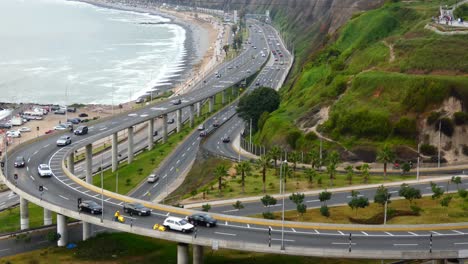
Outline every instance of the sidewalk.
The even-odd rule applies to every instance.
[[[446,181],[451,179],[451,176],[447,176],[443,177],[440,177],[428,179],[415,180],[394,182],[381,184],[359,185],[344,187],[329,189],[325,189],[332,193],[343,192],[349,192],[353,190],[375,189],[382,185],[386,187],[394,187],[399,186],[404,183],[411,185],[425,183]],[[264,195],[260,196],[245,197],[234,199],[212,201],[208,201],[197,203],[185,204],[184,208],[188,209],[195,208],[199,208],[203,205],[208,203],[212,206],[216,206],[233,204],[240,200],[242,203],[251,202],[255,202],[259,201]],[[317,195],[323,191],[324,189],[315,190],[303,192],[306,196]],[[284,197],[288,198],[292,193],[287,193],[283,195],[278,194],[276,195],[270,195],[278,199]],[[468,176],[460,176],[464,179],[468,179]]]

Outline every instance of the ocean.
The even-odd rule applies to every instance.
[[[103,8],[83,3],[63,0],[0,0],[0,102],[70,104],[74,103],[95,104],[117,104],[133,100],[142,95],[151,88],[172,84],[184,70],[186,51],[185,45],[186,33],[184,28],[163,17],[140,13]]]

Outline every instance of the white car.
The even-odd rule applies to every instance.
[[[32,130],[28,127],[22,127],[17,131],[24,132],[29,132]]]
[[[61,136],[56,142],[57,146],[65,146],[71,144],[71,138],[72,137],[64,135],[66,136]]]
[[[61,124],[56,126],[52,129],[57,130],[67,130],[68,128],[64,125]]]
[[[183,233],[188,232],[192,232],[195,226],[187,222],[187,220],[182,218],[176,217],[168,217],[164,220],[163,225],[166,229],[170,229],[183,232]]]
[[[21,137],[21,133],[20,131],[10,130],[12,131],[7,131],[6,134],[7,137],[17,138]]]
[[[38,167],[38,172],[39,176],[44,177],[48,177],[52,176],[52,172],[50,168],[47,164],[40,164]]]
[[[156,174],[152,174],[147,178],[147,182],[150,183],[154,183],[158,181],[159,180],[159,176],[155,175]]]

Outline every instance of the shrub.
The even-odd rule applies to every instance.
[[[464,125],[468,120],[468,114],[463,112],[457,112],[453,114],[453,120],[456,126],[457,125]]]
[[[203,205],[202,206],[202,211],[208,212],[211,208],[211,205],[209,204],[205,204]]]
[[[459,189],[458,191],[458,195],[462,198],[466,198],[468,195],[468,191],[464,189]]]
[[[395,135],[407,138],[414,138],[417,134],[416,120],[405,117],[403,117],[396,123],[394,129],[394,133]]]
[[[296,144],[297,140],[301,137],[301,132],[297,130],[296,130],[289,133],[288,132],[287,139],[287,143],[294,149],[296,148]]]
[[[422,208],[416,205],[411,205],[410,208],[412,212],[418,215],[422,212]]]
[[[312,141],[318,138],[316,134],[314,132],[310,132],[306,134],[305,137],[306,140]]]
[[[454,129],[454,125],[453,121],[449,118],[445,117],[445,118],[440,119],[440,125],[442,134],[443,132],[446,136],[450,137],[453,135]],[[434,125],[437,132],[439,128],[439,127],[439,122]]]
[[[274,219],[274,214],[270,212],[263,212],[262,214],[265,219]]]
[[[433,125],[435,122],[439,120],[439,119],[442,114],[441,112],[431,112],[426,121],[428,125]]]
[[[432,156],[437,154],[437,148],[435,146],[428,144],[422,144],[420,148],[422,154],[425,155]]]
[[[322,205],[320,209],[320,212],[322,216],[329,217],[330,215],[329,209],[328,206],[324,205]]]

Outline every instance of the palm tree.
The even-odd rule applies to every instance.
[[[369,178],[369,172],[370,168],[369,164],[365,163],[361,165],[360,169],[362,173],[363,177],[364,184],[365,183],[367,183]]]
[[[264,193],[266,193],[266,171],[269,166],[270,168],[270,157],[267,155],[261,155],[259,159],[256,160],[256,164],[260,169],[261,167],[262,172],[263,190]]]
[[[347,175],[346,177],[350,186],[352,184],[352,180],[354,172],[353,170],[353,166],[349,165],[346,167],[345,168],[346,173],[347,171],[346,175]]]
[[[222,185],[222,178],[228,175],[226,166],[223,164],[216,166],[214,173],[218,179],[218,188],[220,193],[221,193]]]
[[[274,146],[269,150],[268,154],[271,158],[272,159],[274,160],[274,165],[276,171],[277,168],[277,162],[280,158],[281,157],[282,149],[278,146]]]
[[[296,172],[297,164],[300,158],[300,156],[299,152],[295,151],[294,151],[290,153],[288,157],[288,161],[292,162],[293,164],[293,171]]]
[[[336,151],[332,151],[328,156],[327,161],[328,161],[327,170],[330,176],[330,181],[332,186],[333,186],[333,182],[334,176],[335,178],[337,164],[338,164],[340,159],[339,155]]]
[[[317,174],[317,172],[313,169],[308,168],[305,170],[305,174],[307,175],[309,183],[312,185],[314,177],[315,178]]]
[[[319,167],[320,165],[320,151],[315,148],[308,153],[309,159],[310,157],[310,162],[313,169]]]
[[[384,180],[386,180],[387,172],[387,163],[392,162],[393,162],[395,158],[395,154],[392,150],[388,145],[386,145],[378,152],[377,157],[377,159],[378,161],[383,163],[384,167]]]
[[[241,175],[242,188],[242,192],[245,193],[245,178],[246,174],[250,173],[251,169],[250,163],[247,161],[243,161],[239,163],[236,166],[237,173],[240,173]]]

